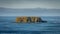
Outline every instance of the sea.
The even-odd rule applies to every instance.
[[[60,34],[60,16],[39,16],[41,17],[43,21],[48,21],[46,22],[33,23],[16,23],[16,17],[18,16],[0,16],[0,34]]]

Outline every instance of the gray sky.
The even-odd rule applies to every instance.
[[[2,11],[0,10],[0,16],[23,16],[23,15],[27,15],[28,16],[30,15],[30,16],[60,16],[60,10],[48,10],[48,9],[60,9],[60,0],[0,0],[0,7],[5,7],[5,8],[14,8],[14,9],[17,9],[18,8],[18,9],[22,9],[23,8],[23,9],[28,9],[29,8],[29,9],[33,9],[33,10],[17,10],[16,12],[12,10],[8,10],[6,9],[6,10],[4,10],[2,9]],[[43,11],[42,12],[40,8],[45,8],[45,9],[43,9]],[[21,12],[23,12],[21,13]],[[45,9],[46,9],[46,10]],[[45,11],[44,10],[45,10]],[[37,12],[38,11],[38,12]]]
[[[53,9],[51,8],[56,9],[60,9],[60,0],[0,0],[0,7],[13,8],[37,8],[38,7],[42,8],[46,8],[49,9],[47,8]]]

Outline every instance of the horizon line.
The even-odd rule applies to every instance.
[[[43,8],[39,7],[31,8],[14,8],[4,7],[0,7],[0,8],[4,8],[13,9],[38,9],[36,8],[41,9],[60,9],[60,8]]]

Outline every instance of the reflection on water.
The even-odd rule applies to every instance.
[[[57,34],[55,33],[59,34],[60,28],[60,17],[40,17],[44,20],[48,22],[44,23],[40,22],[42,23],[15,23],[15,18],[17,17],[1,17],[0,15],[0,31],[2,32],[6,32],[10,31],[13,32],[18,32],[22,33],[20,32],[25,32],[27,34],[27,33],[34,34],[39,34],[37,33],[41,34],[41,33],[43,34],[48,33],[46,34],[50,33],[48,34],[53,33]],[[24,34],[25,33],[23,33],[23,34]]]

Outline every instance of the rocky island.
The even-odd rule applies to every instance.
[[[32,16],[30,17],[22,16],[20,17],[16,17],[16,21],[17,23],[21,23],[24,22],[22,23],[33,22],[33,23],[40,22],[47,22],[45,21],[44,21],[40,18],[42,17],[38,17]]]

